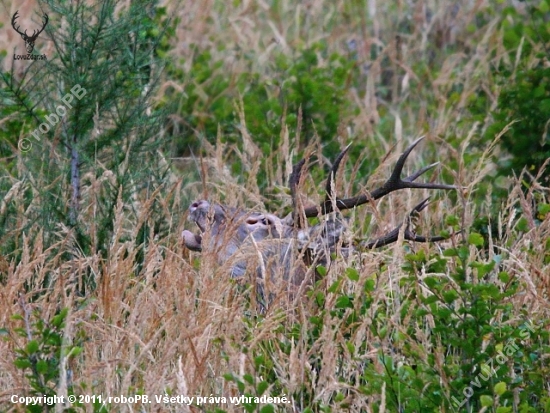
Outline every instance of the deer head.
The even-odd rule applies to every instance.
[[[43,26],[39,31],[33,30],[33,34],[30,36],[27,35],[27,31],[23,32],[19,31],[20,26],[16,26],[16,21],[18,17],[18,11],[16,11],[11,20],[12,26],[17,33],[19,33],[25,42],[25,46],[28,53],[32,53],[34,49],[35,42],[38,36],[44,29],[48,23],[48,15],[44,14]]]
[[[291,261],[293,240],[292,233],[293,229],[275,215],[251,211],[241,211],[216,204],[212,204],[204,199],[192,204],[189,208],[189,220],[196,223],[200,232],[195,234],[187,230],[182,231],[182,238],[185,246],[190,250],[214,253],[220,266],[229,262],[231,278],[241,278],[251,266],[251,262],[255,262],[253,270],[257,272],[260,278],[264,278],[266,271],[273,276],[275,271],[283,269],[283,279],[291,279]]]
[[[326,264],[333,252],[347,254],[355,248],[372,248],[381,247],[397,241],[401,232],[406,240],[421,242],[442,241],[444,237],[416,235],[411,227],[411,218],[428,206],[428,198],[422,201],[412,209],[403,223],[382,237],[371,241],[366,240],[355,246],[345,242],[343,235],[346,229],[346,221],[342,218],[340,211],[353,208],[381,198],[390,193],[404,188],[456,189],[456,186],[436,183],[416,183],[416,179],[439,163],[435,163],[423,168],[405,178],[400,177],[408,156],[423,138],[419,138],[408,147],[399,158],[388,180],[380,187],[369,193],[346,199],[338,198],[334,192],[336,172],[349,147],[339,154],[332,167],[326,183],[326,198],[320,205],[303,208],[298,207],[297,189],[299,185],[301,173],[305,160],[295,165],[289,180],[295,210],[288,217],[280,218],[275,215],[259,212],[237,210],[203,200],[195,202],[189,208],[189,220],[197,224],[200,232],[195,234],[185,229],[182,234],[183,243],[190,250],[214,253],[220,265],[229,264],[231,277],[240,278],[249,270],[256,274],[259,279],[278,275],[294,284],[301,282],[309,267],[319,264]],[[320,224],[308,228],[305,222],[309,217],[325,217]]]

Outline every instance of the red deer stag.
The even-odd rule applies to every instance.
[[[182,234],[183,243],[190,250],[213,254],[221,266],[226,266],[232,278],[242,278],[247,272],[255,274],[260,285],[280,278],[292,286],[299,286],[306,276],[308,269],[327,263],[332,253],[347,255],[354,249],[380,247],[397,241],[401,230],[406,241],[429,242],[444,240],[439,236],[417,236],[410,227],[410,218],[424,209],[428,204],[428,198],[419,203],[409,214],[405,222],[381,238],[362,242],[359,246],[347,245],[342,237],[347,225],[339,212],[376,200],[392,192],[407,188],[444,189],[457,189],[454,185],[414,182],[417,178],[438,164],[434,163],[405,178],[400,177],[408,156],[423,138],[414,141],[399,158],[389,179],[380,187],[369,193],[346,199],[337,198],[334,192],[336,172],[349,147],[339,154],[332,167],[326,183],[326,198],[320,205],[300,209],[296,192],[305,160],[295,165],[289,180],[294,206],[294,212],[282,219],[272,214],[240,210],[202,200],[194,202],[189,208],[189,220],[196,223],[200,232],[195,234],[185,229]],[[325,216],[329,216],[322,223],[308,228],[306,224],[306,218]]]

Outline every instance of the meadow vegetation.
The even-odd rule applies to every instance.
[[[284,412],[550,412],[550,197],[548,177],[550,106],[550,0],[420,0],[415,2],[363,0],[114,1],[44,1],[19,4],[1,1],[0,122],[0,411],[58,411],[62,406],[14,404],[10,396],[103,395],[104,401],[84,399],[65,411]],[[438,160],[442,164],[424,180],[458,185],[458,191],[405,190],[348,213],[353,240],[372,239],[395,227],[420,200],[431,195],[432,203],[415,221],[418,234],[446,235],[448,240],[430,245],[400,241],[380,249],[363,251],[318,270],[325,276],[293,300],[275,300],[264,312],[258,311],[253,283],[233,281],[211,256],[185,251],[180,240],[190,202],[201,198],[285,215],[292,210],[288,179],[294,163],[309,155],[309,169],[301,191],[313,205],[323,198],[323,180],[336,153],[352,142],[346,165],[337,180],[338,194],[351,196],[375,188],[387,179],[397,155],[421,134],[427,136],[406,162],[409,173]],[[23,42],[9,23],[19,6],[20,24],[32,27],[46,11],[50,22],[37,41],[34,53],[47,54],[47,61],[14,61],[14,49],[23,54]],[[33,135],[77,84],[83,90],[62,119]],[[148,395],[153,403],[104,403],[106,396]],[[154,396],[206,397],[202,403],[156,403]],[[253,397],[285,396],[289,403],[261,403]],[[252,396],[236,406],[229,398]]]

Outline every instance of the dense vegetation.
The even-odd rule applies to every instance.
[[[60,2],[45,0],[22,12],[19,23],[30,28],[46,12],[50,21],[36,43],[34,54],[47,54],[47,60],[17,61],[11,56],[24,51],[21,37],[3,36],[0,81],[0,411],[53,411],[57,408],[41,401],[31,406],[13,402],[11,396],[78,396],[66,411],[353,412],[550,412],[550,304],[550,205],[548,183],[550,104],[550,1],[437,1],[397,2],[312,0],[307,2],[264,1],[156,2],[144,1]],[[252,285],[232,280],[213,258],[183,251],[180,238],[190,200],[205,196],[231,205],[287,213],[292,208],[287,179],[294,163],[309,155],[311,166],[302,188],[313,204],[322,197],[322,180],[337,152],[352,142],[346,168],[337,180],[339,193],[349,195],[374,188],[387,178],[397,154],[421,134],[428,136],[407,162],[409,172],[439,160],[442,165],[426,179],[458,185],[458,191],[401,191],[374,205],[348,213],[354,239],[373,238],[394,227],[421,198],[431,194],[433,202],[417,219],[417,232],[447,235],[448,240],[435,244],[399,242],[376,251],[367,250],[318,270],[325,276],[295,300],[273,302],[264,313],[257,310]],[[189,403],[157,401],[155,397],[194,397]],[[147,395],[152,403],[120,401],[138,395]],[[18,6],[2,3],[8,22]],[[271,402],[260,396],[284,398]],[[7,23],[1,33],[13,31]]]

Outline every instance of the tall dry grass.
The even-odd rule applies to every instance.
[[[23,406],[10,404],[9,396],[30,392],[27,378],[14,365],[16,348],[24,348],[29,337],[18,336],[14,329],[30,327],[35,316],[48,321],[62,308],[70,308],[63,334],[66,342],[83,347],[82,354],[60,363],[59,395],[71,384],[79,394],[128,395],[139,392],[152,396],[168,393],[190,396],[239,395],[238,387],[224,378],[224,374],[256,374],[253,354],[269,350],[277,372],[278,387],[295,393],[305,388],[318,400],[330,405],[334,392],[347,390],[349,411],[371,411],[373,403],[390,397],[383,388],[378,396],[364,397],[339,379],[345,376],[351,384],[364,364],[373,362],[382,374],[384,367],[377,356],[380,350],[392,355],[397,345],[392,337],[406,334],[413,291],[401,282],[406,276],[402,268],[406,252],[424,250],[429,255],[464,241],[461,233],[438,245],[409,245],[401,241],[381,250],[363,252],[348,263],[336,262],[318,288],[326,295],[326,310],[336,309],[336,295],[326,291],[348,265],[357,269],[360,281],[344,285],[350,295],[361,296],[365,280],[376,280],[368,317],[360,321],[351,338],[358,348],[369,342],[369,353],[341,352],[348,326],[329,311],[322,312],[324,331],[315,342],[308,342],[308,332],[315,327],[310,319],[320,310],[314,296],[304,295],[291,302],[271,306],[265,315],[257,317],[253,294],[229,278],[213,258],[183,251],[178,237],[186,223],[184,211],[190,199],[203,195],[235,205],[263,208],[271,194],[262,193],[254,178],[261,165],[260,158],[266,156],[270,189],[284,187],[299,144],[295,136],[285,135],[279,152],[263,155],[246,130],[246,114],[241,114],[243,151],[229,145],[206,146],[213,166],[203,186],[174,172],[165,186],[151,194],[137,193],[132,209],[119,202],[108,256],[83,253],[70,229],[59,225],[54,233],[43,233],[39,223],[26,222],[33,208],[41,208],[38,195],[29,206],[21,201],[23,192],[33,190],[28,180],[5,175],[12,188],[2,201],[0,208],[13,203],[19,212],[10,234],[22,258],[0,257],[0,326],[5,327],[0,345],[0,410],[24,411]],[[453,194],[437,194],[437,200],[421,217],[419,232],[439,233],[448,215],[457,215],[466,234],[476,217],[490,210],[492,201],[474,203],[477,185],[491,178],[492,164],[472,142],[479,129],[465,118],[464,109],[478,88],[494,90],[488,67],[506,57],[497,27],[498,14],[491,14],[484,24],[476,24],[476,15],[491,6],[489,1],[422,1],[389,7],[386,2],[355,2],[314,0],[300,3],[249,1],[177,2],[165,1],[171,15],[179,19],[171,55],[175,65],[189,71],[195,49],[210,50],[214,59],[225,62],[219,70],[230,78],[251,70],[267,77],[274,50],[292,55],[301,46],[323,39],[335,52],[353,48],[364,68],[363,90],[350,89],[349,96],[358,112],[345,121],[355,136],[375,142],[381,153],[398,152],[414,137],[427,131],[429,143],[412,153],[408,171],[438,159],[443,168],[462,189]],[[486,260],[501,254],[500,268],[521,280],[524,291],[510,299],[519,320],[526,312],[533,320],[549,318],[548,295],[550,268],[543,248],[550,236],[549,216],[538,226],[530,220],[527,232],[517,230],[517,216],[535,217],[534,198],[548,203],[548,189],[537,184],[524,196],[520,179],[510,184],[510,195],[499,214],[498,234],[491,233],[489,255],[470,247],[470,260]],[[374,237],[396,226],[426,192],[401,191],[375,207],[361,208],[351,214],[355,237]],[[366,183],[355,176],[364,159],[352,160],[337,183],[344,193],[373,188],[387,177],[394,158],[389,158]],[[98,230],[93,211],[110,176],[106,170],[103,181],[84,180],[82,205],[91,238]],[[417,326],[418,353],[443,358],[443,348],[432,347],[430,325]],[[155,219],[168,222],[168,236],[148,239],[145,252],[136,230],[143,225],[153,227]],[[154,405],[147,406],[113,405],[112,411],[201,411],[197,407]],[[248,181],[227,175],[228,156],[239,158],[250,172]],[[317,202],[320,183],[310,176],[304,188],[311,202]],[[160,93],[170,88],[186,89],[185,79],[167,79]],[[263,348],[270,339],[291,345],[290,358],[282,347]],[[417,74],[418,64],[425,59],[440,69]],[[380,87],[392,89],[390,102],[377,98]],[[385,322],[386,337],[375,335],[370,327]],[[362,224],[373,214],[377,225],[366,234]],[[17,155],[20,177],[26,174],[25,154]],[[411,24],[410,35],[396,39],[400,25]],[[297,412],[302,401],[294,400],[280,410]],[[27,314],[31,321],[12,320],[14,314]],[[390,137],[379,134],[381,126],[394,130]],[[303,327],[300,335],[290,330],[298,320]],[[473,153],[480,157],[477,164],[464,160]],[[443,365],[438,372],[444,384],[448,378]],[[280,194],[282,205],[289,205],[290,197]],[[373,46],[379,51],[376,60],[370,61]],[[242,411],[242,407],[227,405],[226,411]],[[13,12],[14,4],[4,3],[4,11]],[[466,276],[475,281],[477,273],[473,268]],[[449,277],[454,268],[450,267],[440,277]],[[144,251],[140,267],[136,256]],[[420,284],[415,294],[425,294]],[[456,88],[452,103],[448,95]]]

